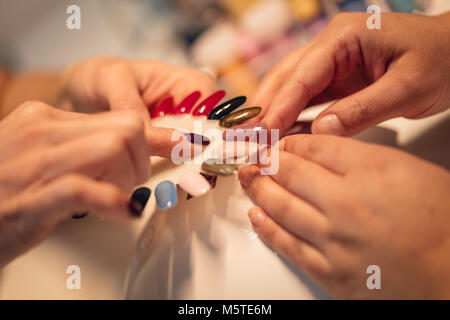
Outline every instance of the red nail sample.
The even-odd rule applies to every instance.
[[[174,105],[174,101],[172,96],[165,98],[159,102],[157,106],[153,109],[151,113],[151,117],[154,118],[168,114],[172,112]]]
[[[181,101],[172,111],[173,114],[177,114],[190,113],[190,112],[195,105],[199,98],[200,98],[201,94],[199,91],[194,91]]]
[[[213,110],[216,105],[225,95],[225,91],[221,90],[222,91],[218,91],[210,96],[204,100],[194,109],[193,114],[195,116],[200,116],[207,115]]]

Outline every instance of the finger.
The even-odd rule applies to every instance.
[[[326,88],[330,83],[334,77],[335,69],[334,55],[329,53],[332,49],[331,45],[324,45],[319,51],[313,47],[307,49],[304,53],[301,60],[297,65],[293,66],[293,70],[278,90],[269,107],[262,121],[270,128],[279,128],[281,135],[295,122],[300,112],[308,105],[309,101]]]
[[[324,207],[322,204],[327,202],[330,193],[334,193],[341,187],[339,176],[333,172],[316,163],[306,160],[302,157],[292,153],[284,151],[279,151],[279,163],[278,170],[269,177],[282,187],[297,196],[310,203],[324,212]],[[258,164],[263,168],[272,164]]]
[[[158,156],[170,159],[173,155],[172,153],[176,151],[176,156],[186,160],[191,159],[202,152],[207,146],[195,144],[189,142],[181,131],[169,128],[156,127],[152,127],[146,129],[146,139],[150,149],[150,154],[153,156]],[[179,154],[176,150],[180,150]]]
[[[330,263],[327,258],[323,253],[300,238],[294,236],[279,225],[260,207],[254,207],[249,210],[249,216],[255,231],[261,239],[292,263],[314,279],[317,280],[322,276],[330,273],[331,267]]]
[[[86,175],[90,177],[106,180],[117,185],[127,192],[131,191],[134,186],[138,184],[137,171],[130,154],[130,138],[122,134],[115,132],[104,132],[80,138],[55,147],[43,154],[31,165],[23,164],[29,172],[25,176],[30,180],[29,183],[38,176],[45,181],[50,181],[61,175],[72,173],[76,173]]]
[[[347,138],[323,135],[314,135],[302,134],[284,137],[279,144],[279,150],[288,152],[299,156],[308,161],[313,162],[339,175],[345,175],[351,167],[365,157],[363,154],[363,144],[357,141]]]
[[[350,136],[385,120],[399,116],[411,105],[417,104],[418,98],[411,86],[415,83],[410,81],[398,71],[398,67],[391,69],[377,81],[368,87],[349,96],[338,101],[322,112],[314,121],[312,127],[313,133],[322,134],[328,134],[342,136]]]
[[[317,247],[321,247],[324,233],[328,225],[328,219],[316,208],[308,203],[303,199],[291,193],[278,184],[268,176],[262,176],[257,173],[257,166],[243,167],[239,172],[239,178],[244,189],[271,217],[275,221],[284,228],[293,234],[301,237]]]
[[[136,169],[136,174],[139,179],[137,183],[145,182],[150,173],[150,169],[149,158],[150,154],[149,149],[144,133],[143,123],[139,116],[135,111],[127,110],[101,113],[69,121],[54,121],[30,131],[35,135],[35,139],[40,137],[51,146],[59,145],[68,141],[97,133],[113,131],[121,132],[126,136],[132,135],[134,137],[130,139],[130,146],[129,150],[131,158]],[[50,135],[51,131],[56,134]]]
[[[73,212],[88,211],[97,214],[118,218],[131,218],[136,216],[129,210],[129,202],[128,195],[112,184],[98,181],[82,175],[72,174],[68,174],[57,178],[35,193],[28,204],[30,212],[35,215],[40,215],[38,219],[59,221],[71,217]]]
[[[215,79],[206,73],[196,69],[185,67],[179,67],[160,62],[152,61],[135,61],[130,64],[140,81],[140,85],[144,93],[143,98],[147,106],[153,108],[162,97],[173,96],[176,105],[181,102],[186,96],[195,91],[200,91],[202,96],[206,97],[215,91],[217,85]]]
[[[307,47],[303,47],[291,53],[271,69],[258,87],[254,96],[249,103],[252,105],[260,106],[262,109],[260,113],[254,118],[248,121],[248,123],[255,123],[261,121],[264,117],[267,111],[278,91],[288,76],[292,71],[294,67],[302,57]]]
[[[138,83],[130,68],[125,65],[121,64],[116,66],[111,66],[105,74],[100,77],[100,82],[98,85],[99,94],[108,101],[111,110],[133,109],[139,112],[142,120],[146,126],[150,126],[150,115],[147,107],[141,95]]]

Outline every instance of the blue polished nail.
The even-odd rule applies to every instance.
[[[155,190],[155,195],[158,208],[162,210],[166,210],[171,208],[175,206],[177,202],[177,193],[176,186],[170,181],[167,180],[160,182],[157,186]]]

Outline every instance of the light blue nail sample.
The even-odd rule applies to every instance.
[[[162,210],[166,210],[171,208],[175,206],[177,202],[177,193],[176,186],[170,181],[169,180],[165,180],[165,181],[160,182],[157,186],[155,190],[155,195],[158,208]]]

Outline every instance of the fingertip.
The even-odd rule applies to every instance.
[[[264,222],[266,218],[266,215],[264,211],[261,207],[255,206],[256,207],[252,207],[248,212],[248,215],[252,224],[252,226],[256,229],[258,229]]]

